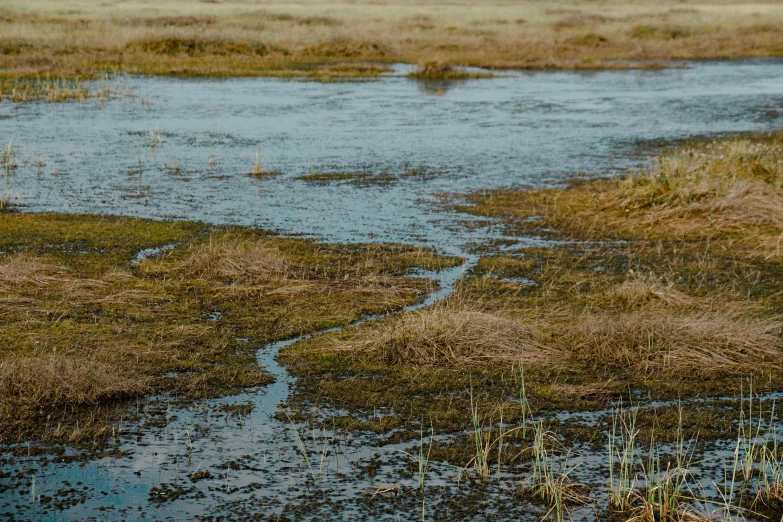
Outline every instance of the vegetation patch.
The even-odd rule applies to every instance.
[[[686,145],[662,154],[650,168],[621,178],[577,183],[564,188],[535,191],[507,191],[471,196],[461,210],[502,219],[512,235],[535,234],[559,240],[548,246],[486,252],[449,298],[436,305],[302,341],[283,349],[283,360],[299,380],[287,407],[312,421],[378,437],[378,445],[425,440],[428,429],[435,435],[426,458],[458,467],[485,484],[508,473],[516,477],[519,495],[545,509],[576,509],[585,504],[625,518],[653,516],[657,520],[677,520],[699,510],[680,491],[707,477],[725,492],[754,491],[746,501],[726,500],[732,512],[746,505],[775,506],[780,467],[762,443],[753,446],[750,424],[763,440],[772,440],[779,421],[764,394],[783,390],[781,300],[778,281],[783,270],[777,241],[783,231],[780,180],[783,173],[781,136],[776,133]],[[708,469],[745,469],[735,482],[725,482],[723,474],[690,476],[689,462],[696,458],[715,463]],[[577,468],[585,450],[607,460],[606,475],[582,475]],[[737,460],[709,453],[718,447]],[[749,422],[748,404],[752,404],[757,421]]]
[[[469,72],[463,69],[457,68],[452,65],[447,63],[432,62],[428,62],[418,66],[417,70],[407,76],[414,79],[427,80],[461,80],[483,78],[489,78],[493,76],[491,73],[481,73]]]
[[[92,89],[79,78],[54,78],[45,77],[41,78],[0,78],[0,101],[5,100],[17,102],[45,101],[49,102],[82,101],[89,99],[98,99],[103,101],[123,95],[128,95],[127,90],[122,90],[116,85],[109,84],[105,82],[96,89]]]
[[[368,171],[348,172],[313,172],[296,178],[311,183],[321,185],[344,182],[361,186],[374,185],[388,185],[409,179],[418,180],[426,180],[449,174],[449,170],[445,168],[434,168],[423,166],[413,166],[408,165],[401,171],[384,170],[377,172]]]
[[[13,0],[4,5],[0,19],[0,68],[6,78],[33,78],[37,76],[93,77],[105,73],[157,74],[216,76],[285,76],[317,79],[378,76],[377,68],[396,62],[424,64],[417,77],[448,79],[465,78],[465,71],[445,67],[443,63],[490,69],[609,69],[647,67],[670,60],[781,56],[782,50],[779,35],[783,28],[783,8],[775,1],[752,4],[725,2],[683,8],[680,0],[622,2],[615,1],[604,4],[553,4],[527,0],[520,2],[485,2],[479,11],[463,0],[456,4],[435,0],[405,6],[381,0],[369,8],[349,3],[334,4],[288,3],[283,11],[272,6],[262,10],[252,3],[210,1],[197,3],[175,0],[156,6],[154,13],[142,7],[89,0],[65,11],[53,0],[36,0],[31,4]]]
[[[32,440],[102,440],[117,420],[128,413],[122,406],[127,399],[143,397],[155,392],[186,398],[214,396],[268,383],[271,378],[256,361],[255,353],[264,343],[355,321],[363,315],[393,310],[418,299],[430,283],[407,276],[414,268],[448,266],[458,261],[422,249],[400,246],[355,245],[335,246],[273,236],[261,231],[238,228],[211,230],[199,223],[167,223],[124,218],[3,213],[0,228],[0,311],[4,324],[0,354],[0,435],[4,443]],[[137,258],[137,252],[162,245],[176,245],[150,258]]]
[[[238,41],[198,38],[176,37],[167,37],[163,38],[152,38],[132,41],[126,46],[130,50],[137,49],[144,52],[161,55],[171,55],[184,54],[190,56],[196,56],[208,54],[213,55],[226,55],[233,54],[255,56],[265,56],[272,51],[269,46],[259,42]]]

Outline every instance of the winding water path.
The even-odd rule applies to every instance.
[[[561,182],[576,172],[597,176],[645,162],[645,146],[688,136],[777,128],[783,120],[783,60],[753,60],[738,62],[703,62],[660,71],[510,73],[500,78],[453,84],[419,83],[395,74],[372,82],[322,84],[265,79],[195,80],[136,77],[121,79],[136,96],[103,104],[0,104],[0,133],[15,145],[20,165],[10,179],[14,199],[27,211],[92,212],[251,225],[337,242],[395,241],[427,246],[469,259],[463,267],[421,275],[436,280],[439,289],[406,311],[430,305],[447,296],[465,269],[475,262],[469,247],[502,238],[519,247],[536,243],[536,238],[507,238],[498,224],[460,216],[439,205],[443,193],[464,193],[503,187],[536,187]],[[297,519],[330,517],[337,504],[342,518],[362,517],[365,494],[400,482],[392,475],[403,446],[370,447],[365,441],[291,425],[275,418],[294,383],[275,356],[298,337],[259,348],[258,359],[277,379],[269,387],[168,412],[168,425],[120,438],[114,454],[96,460],[66,463],[34,459],[13,466],[35,480],[37,494],[79,500],[45,512],[42,519],[189,519],[206,514],[240,517],[288,514]],[[31,503],[30,486],[7,489],[0,499],[0,515],[26,519],[42,504]],[[328,456],[310,463],[321,484],[317,489],[305,484],[310,474],[298,448],[297,437],[314,456],[325,446]],[[317,182],[302,179],[310,173],[354,173],[354,178]],[[430,477],[433,487],[454,483],[455,471],[444,467]],[[236,418],[222,413],[221,406],[252,404],[249,416]],[[258,160],[279,174],[255,179],[247,173]],[[362,462],[381,459],[377,476],[358,476]],[[329,497],[305,514],[291,512],[293,504]],[[373,514],[375,518],[414,518],[412,512]],[[207,470],[211,476],[193,484],[188,478]]]

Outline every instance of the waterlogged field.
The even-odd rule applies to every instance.
[[[780,520],[783,515],[783,455],[778,400],[783,397],[781,295],[783,217],[783,78],[779,60],[685,63],[663,70],[509,73],[447,81],[455,69],[395,65],[371,82],[316,83],[264,78],[218,80],[136,76],[111,77],[83,84],[17,85],[18,94],[0,103],[3,189],[0,237],[0,514],[9,520],[56,519],[135,520],[542,520]],[[272,18],[265,23],[314,26],[294,18]],[[35,24],[57,24],[39,8]],[[229,4],[207,4],[202,9],[229,9]]]

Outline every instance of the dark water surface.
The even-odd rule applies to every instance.
[[[629,168],[646,159],[643,145],[690,136],[777,128],[783,120],[783,60],[705,62],[659,71],[509,73],[503,77],[456,84],[419,83],[397,75],[375,81],[325,84],[270,79],[190,80],[132,77],[121,80],[136,96],[107,102],[0,104],[0,138],[16,147],[19,165],[9,180],[14,199],[25,211],[90,212],[252,225],[339,242],[392,241],[432,246],[444,253],[465,255],[467,246],[503,236],[499,226],[465,227],[461,217],[438,205],[439,195],[506,187],[535,187],[561,182],[577,171],[593,176]],[[275,417],[294,383],[274,358],[280,348],[294,340],[259,347],[259,359],[278,380],[268,387],[168,411],[169,425],[127,436],[136,426],[117,426],[122,433],[112,454],[84,462],[53,462],[44,458],[2,457],[0,481],[0,518],[51,520],[190,520],[202,515],[231,519],[248,518],[421,520],[422,504],[419,495],[400,496],[393,504],[370,500],[378,488],[414,486],[415,480],[401,479],[398,472],[410,458],[405,445],[371,446],[376,442],[297,425],[321,485],[307,484],[312,474],[302,459],[293,427]],[[460,501],[458,469],[432,462],[426,483],[433,496],[424,502],[425,518],[449,512],[445,505]],[[508,503],[498,496],[469,519],[538,519],[542,516],[521,500]],[[442,287],[424,305],[447,295],[465,267],[431,275]],[[241,421],[219,413],[221,405],[252,404],[253,412]],[[315,183],[299,178],[312,173],[350,173],[360,177]],[[257,150],[268,168],[280,174],[259,179],[249,175]],[[192,474],[207,470],[211,477],[192,484]],[[372,459],[374,474],[360,473]],[[66,499],[59,507],[51,500]]]

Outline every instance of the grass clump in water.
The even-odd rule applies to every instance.
[[[83,101],[90,99],[96,99],[105,100],[122,94],[118,87],[114,85],[104,85],[96,90],[91,90],[78,77],[72,78],[45,78],[0,78],[0,101],[7,100],[14,102],[24,102],[43,101],[50,102]]]
[[[491,78],[493,75],[489,73],[472,73],[462,69],[457,68],[450,64],[438,62],[427,62],[418,66],[417,70],[409,74],[408,77],[421,80],[442,80],[447,81],[483,78]]]

